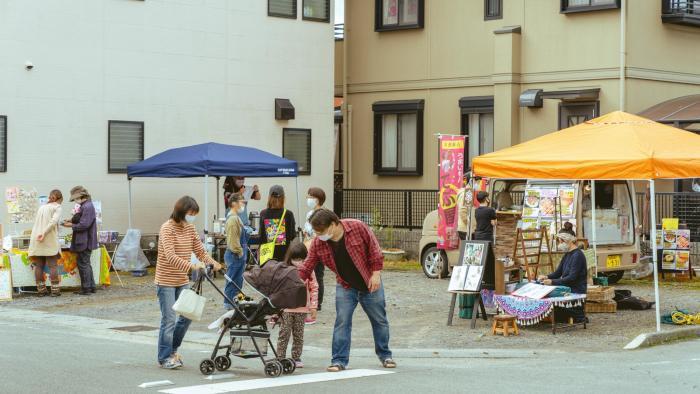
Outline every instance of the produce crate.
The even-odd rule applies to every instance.
[[[614,291],[614,287],[610,286],[602,286],[596,287],[588,288],[587,292],[587,296],[586,298],[587,302],[596,302],[600,303],[604,302],[613,301],[615,293]]]
[[[587,301],[585,305],[585,309],[586,313],[616,313],[617,305],[616,301],[595,302],[591,302]]]

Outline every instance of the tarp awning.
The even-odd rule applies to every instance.
[[[214,143],[207,143],[190,146],[170,149],[127,167],[128,178],[139,177],[178,178],[212,176],[218,177],[223,176],[266,177],[296,177],[298,174],[296,161],[290,160],[255,148]]]
[[[582,180],[598,179],[621,180],[700,178],[700,136],[641,117],[620,111],[616,111],[569,128],[554,132],[515,146],[477,157],[473,161],[473,173],[478,176],[511,179],[525,178],[529,179]]]

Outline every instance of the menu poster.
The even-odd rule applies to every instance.
[[[539,208],[540,200],[540,191],[536,189],[526,189],[525,193],[524,206],[530,208]]]
[[[540,212],[539,208],[533,208],[525,206],[523,209],[523,214],[522,216],[526,218],[538,218],[540,213]]]
[[[575,188],[565,188],[563,189],[559,189],[559,195],[561,207],[561,213],[562,217],[571,217],[575,216]]]
[[[540,189],[540,201],[539,205],[540,211],[540,217],[553,218],[555,214],[556,209],[556,205],[557,189]]]
[[[685,271],[689,270],[689,265],[690,251],[682,251],[678,250],[680,251],[675,251],[675,270]]]
[[[676,231],[674,230],[662,230],[663,238],[663,249],[676,249]]]
[[[687,250],[690,249],[690,230],[677,230],[676,233],[676,241],[675,241],[677,250],[678,249],[683,249]]]
[[[662,269],[665,270],[675,270],[676,268],[676,252],[673,250],[663,250],[662,255]]]
[[[471,291],[476,292],[480,290],[483,275],[484,267],[474,265],[468,266],[464,265],[462,266],[455,266],[453,269],[448,291],[452,292],[457,291]]]

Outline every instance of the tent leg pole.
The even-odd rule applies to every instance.
[[[131,183],[131,179],[128,179],[128,229],[132,229],[132,194]]]
[[[221,218],[220,211],[220,194],[219,190],[220,184],[220,177],[217,176],[216,179],[216,218],[219,219]]]
[[[204,185],[204,233],[207,234],[208,232],[208,226],[209,220],[208,213],[209,215],[208,208],[208,180],[209,176],[205,174]]]
[[[596,193],[595,185],[595,181],[591,179],[591,195],[592,229],[592,242],[595,258],[595,266],[594,273],[597,277],[598,271],[598,266],[597,243],[597,232],[596,209],[596,201],[595,197]]]
[[[299,186],[298,177],[299,176],[295,177],[297,204],[297,215],[300,215],[297,217],[301,218],[301,207],[300,203]]]
[[[656,326],[656,331],[661,332],[660,308],[659,297],[659,281],[658,274],[657,255],[656,250],[657,246],[656,241],[656,233],[657,229],[656,224],[656,211],[655,188],[655,182],[653,179],[649,181],[650,183],[650,195],[651,213],[650,211],[651,227],[652,253],[654,284],[655,304]]]

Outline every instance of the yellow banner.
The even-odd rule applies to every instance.
[[[461,139],[457,140],[452,140],[442,141],[442,149],[445,150],[460,149],[464,149],[464,139]]]

